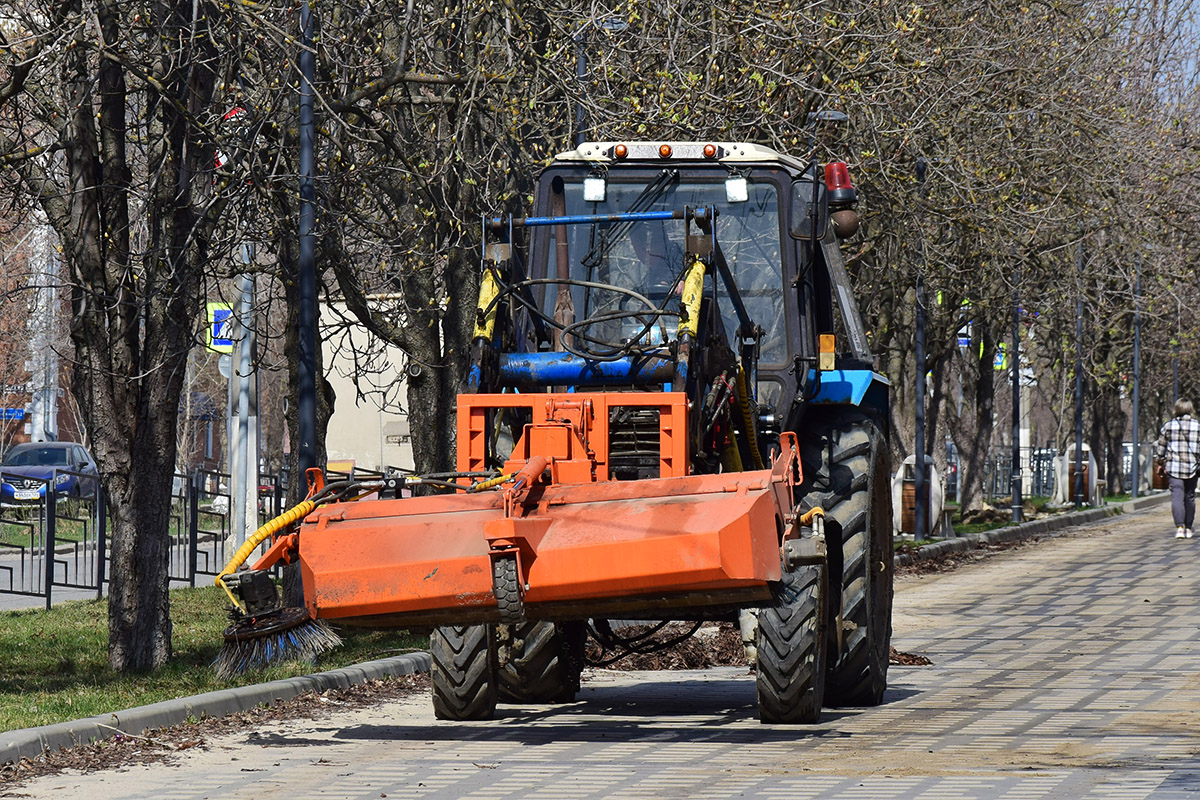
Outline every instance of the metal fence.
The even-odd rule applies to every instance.
[[[93,476],[90,483],[79,484],[84,491],[65,494],[56,491],[62,476],[73,475],[82,480],[89,476],[58,469],[51,478],[42,480],[0,473],[0,483],[18,481],[24,498],[19,501],[7,494],[0,498],[0,593],[43,598],[47,609],[52,605],[55,589],[84,590],[103,597],[110,572],[111,551],[108,538],[109,518],[103,493]],[[168,573],[173,585],[197,585],[197,579],[215,578],[237,547],[233,533],[229,474],[199,470],[189,475],[176,474],[173,482],[168,535]],[[278,515],[282,509],[287,481],[271,475],[259,475],[258,488],[260,522]]]
[[[1057,454],[1053,448],[1023,448],[1021,458],[1024,469],[1022,476],[1022,491],[1025,496],[1053,496],[1055,489],[1055,471],[1054,460]],[[986,461],[984,467],[983,492],[985,499],[1010,498],[1012,493],[1012,450],[994,455]],[[956,458],[948,457],[945,497],[947,501],[957,501],[960,469]]]
[[[101,597],[107,572],[107,515],[103,495],[94,476],[57,468],[45,479],[0,472],[0,482],[9,487],[0,498],[0,593],[45,598],[46,608],[50,608],[54,587],[91,591]],[[72,492],[60,492],[58,487],[75,478]]]

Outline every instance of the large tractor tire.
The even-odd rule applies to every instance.
[[[886,686],[890,650],[893,589],[893,546],[891,528],[890,472],[888,450],[879,427],[870,417],[856,410],[825,418],[810,429],[801,446],[804,483],[800,489],[810,505],[819,505],[826,511],[825,528],[836,617],[830,638],[831,646],[825,700],[828,706],[871,706],[881,703]]]
[[[826,578],[824,565],[802,565],[793,571],[784,573],[781,582],[775,587],[773,604],[758,609],[756,643],[756,689],[759,717],[762,722],[778,724],[810,724],[818,722],[823,701],[826,672],[825,655],[826,651],[825,610]]]
[[[497,626],[499,696],[502,701],[521,703],[561,703],[573,701],[579,689],[587,627],[581,622],[557,623],[542,621],[523,621],[515,624],[501,624]]]
[[[497,658],[495,638],[491,625],[466,625],[438,627],[432,632],[430,640],[432,694],[435,717],[445,720],[485,720],[493,718],[497,702],[498,684],[496,673]]]

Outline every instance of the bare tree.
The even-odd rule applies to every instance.
[[[0,137],[0,156],[27,200],[40,204],[63,246],[63,259],[70,274],[71,336],[76,354],[72,387],[92,437],[113,519],[109,615],[109,663],[116,670],[146,670],[165,663],[172,653],[167,570],[171,479],[175,464],[177,419],[188,351],[196,338],[201,275],[206,265],[214,208],[211,204],[213,147],[209,133],[216,76],[215,9],[209,3],[67,0],[46,3],[6,2],[0,14],[19,22],[4,40],[0,105],[6,113]]]

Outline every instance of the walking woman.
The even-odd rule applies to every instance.
[[[1195,495],[1198,469],[1200,469],[1200,421],[1195,418],[1195,411],[1191,401],[1181,399],[1174,402],[1173,417],[1163,426],[1156,448],[1156,454],[1169,480],[1174,521],[1176,526],[1175,539],[1192,538],[1195,513]]]

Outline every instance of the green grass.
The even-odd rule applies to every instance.
[[[922,546],[935,543],[937,540],[930,539],[914,540],[908,540],[896,539],[894,542],[894,551],[897,553],[904,553],[913,551]]]
[[[39,547],[42,506],[20,507],[15,506],[3,508],[3,519],[0,523],[0,544],[29,548],[31,544],[31,531],[39,531]],[[74,500],[65,500],[59,505],[56,517],[55,536],[57,542],[84,542],[86,532],[94,539],[95,535],[90,519],[86,521],[75,517],[90,516],[90,511]]]
[[[1132,499],[1131,493],[1121,493],[1123,494],[1107,495],[1104,499],[1106,503],[1113,503],[1113,504],[1126,502]]]
[[[999,520],[990,522],[974,523],[969,524],[957,522],[953,522],[953,528],[956,535],[979,533],[1009,526],[1013,524],[1011,520]]]
[[[209,666],[222,645],[221,632],[226,623],[227,599],[215,586],[171,592],[174,658],[169,665],[150,674],[121,675],[107,668],[107,607],[104,601],[67,602],[46,610],[0,612],[0,731],[61,722],[198,693],[310,673],[428,647],[428,638],[401,631],[376,632],[341,628],[345,644],[314,664],[294,660],[263,671],[244,674],[231,681],[218,680]]]

